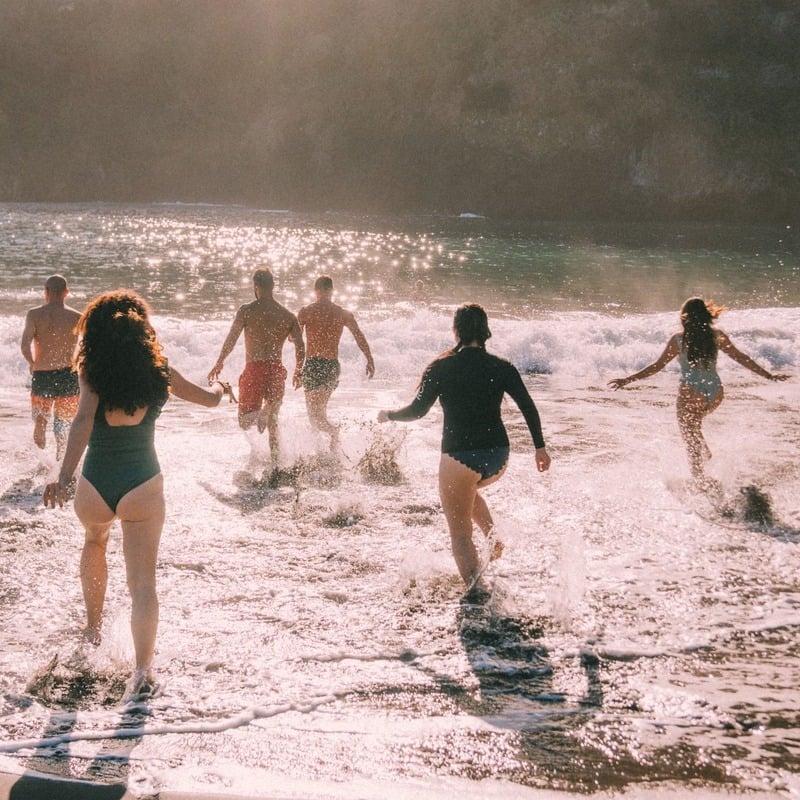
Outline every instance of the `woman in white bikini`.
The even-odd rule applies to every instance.
[[[740,364],[760,376],[772,381],[786,380],[789,376],[782,374],[772,374],[736,348],[725,333],[713,327],[713,323],[724,309],[696,296],[684,301],[681,311],[682,332],[673,335],[669,340],[664,351],[657,360],[633,375],[611,380],[608,385],[617,390],[634,381],[648,377],[660,371],[675,358],[679,358],[681,373],[676,408],[680,431],[687,448],[691,472],[694,478],[700,480],[704,478],[703,462],[712,456],[702,434],[702,422],[705,416],[715,410],[723,401],[724,391],[716,368],[717,356],[720,350]]]

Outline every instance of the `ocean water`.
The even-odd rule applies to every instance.
[[[284,211],[204,206],[38,206],[0,205],[0,612],[0,771],[123,783],[143,797],[167,790],[304,798],[537,798],[575,794],[693,797],[745,794],[794,797],[800,794],[800,551],[798,352],[800,341],[800,245],[792,228],[507,225],[477,218],[309,216]],[[71,509],[44,510],[40,491],[55,468],[52,443],[43,454],[32,445],[27,370],[18,350],[24,312],[39,303],[45,276],[66,273],[76,309],[101,290],[128,285],[148,297],[166,354],[184,375],[202,382],[215,359],[236,307],[251,298],[251,273],[265,264],[276,273],[276,297],[295,311],[309,299],[316,274],[333,274],[339,302],[354,310],[376,357],[376,377],[365,379],[362,356],[346,332],[341,345],[342,379],[329,411],[342,424],[342,456],[334,460],[309,428],[302,395],[288,387],[281,415],[281,472],[273,476],[264,439],[240,432],[232,405],[208,410],[171,400],[158,422],[157,446],[166,481],[168,510],[158,567],[161,619],[155,666],[163,691],[146,705],[121,708],[118,701],[133,661],[119,535],[112,536],[104,642],[89,652],[78,645],[84,616],[77,570],[83,533]],[[516,363],[538,404],[553,465],[538,475],[524,424],[512,403],[505,410],[513,454],[505,477],[484,491],[507,549],[486,575],[493,591],[486,605],[464,605],[436,489],[441,416],[438,407],[418,423],[376,425],[377,410],[408,402],[424,365],[450,345],[452,310],[466,300],[485,304],[493,333],[488,349]],[[693,493],[674,415],[675,367],[618,393],[605,384],[654,360],[678,325],[678,307],[694,293],[727,305],[718,326],[768,369],[792,374],[785,383],[769,383],[720,356],[726,400],[705,424],[719,495]],[[223,375],[233,381],[244,363],[240,342]]]

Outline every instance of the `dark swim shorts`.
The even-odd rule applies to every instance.
[[[305,390],[327,389],[333,391],[338,385],[341,368],[337,359],[330,359],[319,357],[309,357],[305,362],[301,372],[301,381]]]
[[[69,367],[59,369],[40,371],[33,371],[31,378],[31,394],[36,397],[48,399],[77,396],[80,391],[77,373]]]
[[[447,454],[473,471],[481,475],[481,479],[485,480],[501,472],[508,461],[510,451],[508,447],[494,448],[452,452]]]

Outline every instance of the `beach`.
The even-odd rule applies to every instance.
[[[605,384],[654,360],[677,327],[679,302],[695,291],[730,305],[718,323],[740,347],[771,369],[794,374],[800,335],[800,304],[791,293],[798,259],[791,248],[771,254],[759,246],[760,267],[753,271],[747,251],[646,245],[529,234],[420,221],[300,219],[226,209],[4,207],[6,232],[16,232],[0,323],[1,426],[0,503],[2,642],[0,649],[0,772],[87,780],[133,796],[378,797],[546,798],[574,794],[641,797],[794,796],[799,791],[797,738],[798,628],[800,624],[797,379],[771,384],[720,357],[726,400],[705,424],[719,496],[693,492],[673,410],[678,374],[673,368],[617,393]],[[238,304],[250,300],[249,275],[266,263],[276,271],[276,297],[296,311],[320,270],[333,273],[340,302],[353,308],[376,358],[376,376],[366,380],[362,355],[346,332],[341,346],[342,377],[329,411],[341,424],[341,453],[334,459],[309,427],[302,394],[288,387],[281,413],[282,457],[273,465],[263,438],[239,430],[233,405],[206,410],[171,399],[157,424],[156,443],[166,483],[167,515],[158,566],[161,618],[155,665],[162,691],[145,705],[120,709],[121,686],[131,670],[129,607],[118,534],[109,545],[110,576],[103,642],[96,650],[79,646],[83,612],[77,568],[83,534],[71,508],[44,510],[40,491],[55,468],[52,450],[38,452],[31,439],[27,374],[17,346],[25,308],[36,304],[42,276],[63,269],[78,309],[104,284],[132,286],[152,300],[155,325],[171,363],[198,383],[208,374]],[[527,429],[513,402],[503,410],[513,452],[507,473],[485,492],[506,550],[487,572],[492,598],[482,606],[464,603],[436,490],[441,410],[415,423],[376,425],[377,412],[409,402],[426,363],[450,345],[453,307],[469,299],[487,303],[493,335],[487,348],[516,364],[539,409],[553,468],[538,475]],[[768,497],[770,521],[747,519],[749,486]],[[244,362],[240,343],[222,377],[235,381]],[[421,275],[429,297],[412,303],[409,289]],[[525,290],[525,261],[540,278]],[[771,296],[762,274],[776,263]]]

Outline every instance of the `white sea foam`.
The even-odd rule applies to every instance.
[[[676,368],[614,393],[605,384],[654,360],[678,325],[677,312],[623,314],[582,311],[492,314],[489,349],[518,365],[539,407],[553,463],[550,473],[536,473],[529,436],[512,402],[503,411],[512,439],[512,456],[503,480],[484,490],[506,552],[486,573],[494,593],[486,608],[465,607],[436,490],[441,411],[406,425],[376,426],[377,410],[409,402],[425,364],[451,344],[451,306],[386,305],[357,315],[376,357],[376,377],[366,380],[363,357],[346,332],[341,349],[343,375],[329,412],[342,423],[343,460],[338,468],[319,456],[322,443],[310,431],[302,395],[288,387],[281,415],[285,467],[304,459],[311,466],[298,487],[269,488],[262,474],[271,467],[263,439],[238,430],[234,406],[203,409],[173,399],[157,422],[157,447],[166,481],[168,515],[158,561],[161,616],[156,666],[164,694],[120,726],[120,709],[101,705],[131,668],[129,606],[119,532],[112,532],[104,641],[81,668],[90,689],[70,707],[53,699],[63,684],[34,693],[28,683],[57,656],[68,662],[84,620],[77,568],[82,534],[71,508],[44,511],[40,494],[53,460],[32,446],[26,368],[18,351],[22,314],[0,315],[0,548],[0,727],[0,769],[37,768],[57,751],[75,774],[119,774],[142,794],[168,789],[255,794],[259,788],[301,797],[546,797],[549,783],[595,788],[598,774],[683,782],[731,780],[764,791],[794,791],[796,763],[786,752],[793,730],[798,664],[800,529],[796,376],[786,383],[767,383],[721,355],[726,401],[704,424],[713,455],[709,467],[735,511],[727,516],[687,486],[688,469],[675,418]],[[725,312],[719,324],[739,346],[773,370],[796,373],[800,308],[738,309]],[[154,321],[171,363],[192,380],[205,381],[234,313],[216,309],[205,318],[158,313]],[[401,484],[369,484],[357,467],[361,456],[393,430]],[[748,525],[735,510],[739,489],[757,483],[770,496],[775,526]],[[244,363],[241,343],[226,363],[225,377],[235,379]]]

